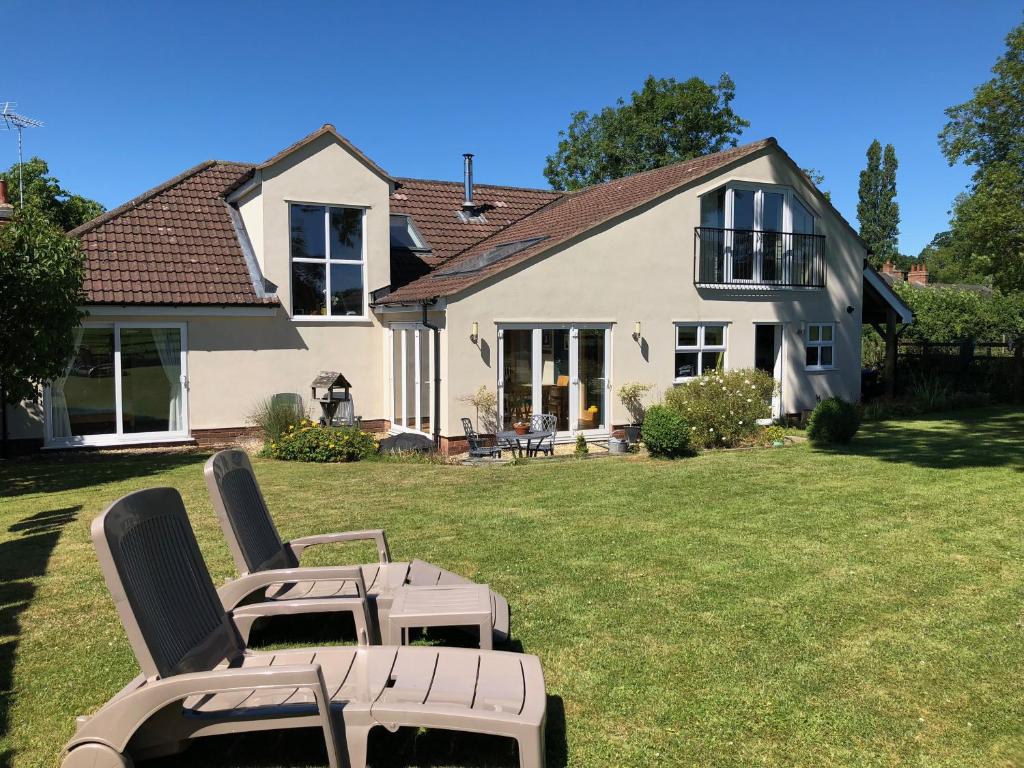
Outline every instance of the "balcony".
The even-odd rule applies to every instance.
[[[695,227],[695,285],[707,287],[741,287],[746,286],[796,288],[824,288],[826,281],[825,237],[821,235],[702,227]]]

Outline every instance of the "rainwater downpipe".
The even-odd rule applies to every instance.
[[[433,417],[431,421],[431,428],[435,449],[440,449],[441,380],[440,372],[441,366],[440,341],[440,328],[428,321],[428,307],[436,303],[436,298],[422,302],[422,325],[433,332],[434,379],[433,384]]]

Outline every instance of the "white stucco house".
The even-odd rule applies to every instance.
[[[771,372],[780,384],[775,413],[800,413],[828,395],[859,399],[861,323],[910,322],[910,312],[866,264],[867,246],[772,138],[570,193],[473,183],[470,156],[461,182],[392,177],[327,125],[260,165],[205,161],[76,230],[87,256],[86,319],[75,338],[77,352],[63,376],[48,387],[41,404],[12,410],[13,436],[49,447],[224,441],[242,432],[257,401],[278,393],[310,394],[310,383],[320,370],[340,371],[351,385],[354,409],[370,429],[423,432],[449,451],[462,447],[461,417],[475,415],[462,398],[484,385],[498,394],[500,422],[506,425],[533,411],[556,414],[559,439],[603,438],[629,418],[613,392],[622,383],[639,380],[663,390],[713,367],[759,367]]]

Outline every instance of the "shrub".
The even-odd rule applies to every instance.
[[[376,453],[376,442],[370,434],[353,427],[330,427],[317,425],[309,421],[301,421],[297,427],[291,426],[276,440],[269,443],[269,455],[273,458],[290,461],[317,462],[346,462],[357,461]]]
[[[266,398],[258,403],[249,417],[249,422],[260,430],[266,443],[276,442],[290,427],[296,427],[305,417],[305,411],[300,397],[294,403],[282,398]]]
[[[837,397],[831,397],[820,402],[816,407],[809,418],[806,432],[810,442],[817,444],[844,444],[849,442],[860,428],[860,417],[856,406]]]
[[[947,409],[950,405],[952,397],[952,390],[948,382],[937,376],[932,376],[922,373],[914,373],[910,389],[910,395],[924,412],[938,411]]]
[[[692,454],[690,437],[691,431],[685,419],[674,409],[665,405],[654,405],[646,410],[641,432],[643,441],[652,455],[672,458]]]
[[[775,425],[765,427],[763,434],[765,443],[770,445],[776,441],[780,441],[785,439],[785,431],[782,426]]]
[[[770,400],[777,384],[770,374],[755,368],[712,372],[669,390],[665,397],[665,403],[687,421],[691,429],[691,443],[706,448],[719,447],[733,447],[755,436],[759,430],[757,420],[771,417]]]
[[[575,456],[581,458],[589,454],[589,448],[585,436],[581,434],[577,435],[574,452]]]

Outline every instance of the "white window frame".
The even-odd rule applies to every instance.
[[[804,359],[806,371],[830,371],[836,369],[836,340],[837,322],[816,322],[814,323],[807,323],[804,331],[805,353]],[[832,349],[832,363],[828,365],[820,365],[821,355],[821,349],[827,347]],[[818,364],[810,365],[806,363],[806,350],[812,348],[817,349]],[[831,338],[827,341],[823,339],[822,329],[827,327],[831,329]],[[811,341],[811,328],[818,328],[818,340]]]
[[[369,296],[366,267],[367,255],[367,217],[368,207],[350,204],[287,200],[289,267],[289,305],[293,312],[291,316],[293,320],[303,322],[318,322],[339,323],[366,322],[369,316],[368,312]],[[293,206],[315,206],[324,208],[324,237],[325,259],[298,257],[294,257],[291,251],[291,215]],[[294,272],[293,263],[307,263],[325,266],[325,304],[328,315],[302,315],[294,314]],[[362,285],[362,313],[358,315],[330,315],[331,275],[331,264],[348,265],[359,265]],[[360,211],[361,243],[360,260],[332,258],[330,252],[330,208],[340,208]]]
[[[187,323],[169,322],[116,322],[112,323],[86,322],[81,325],[86,329],[108,328],[113,330],[114,357],[115,433],[54,438],[52,431],[52,405],[50,385],[44,385],[44,446],[48,448],[64,448],[80,446],[106,446],[145,443],[180,442],[190,438],[189,415],[189,383],[187,367],[187,354],[188,348]],[[178,329],[180,334],[180,379],[182,386],[182,429],[177,431],[125,433],[123,427],[121,344],[121,329],[144,329],[167,328]]]
[[[732,181],[725,184],[723,227],[726,231],[725,244],[726,251],[724,267],[726,284],[741,284],[773,283],[788,284],[790,280],[788,261],[784,261],[782,273],[772,280],[763,280],[763,250],[761,238],[755,239],[751,278],[734,278],[733,273],[734,250],[733,245],[733,233],[735,217],[734,192],[738,189],[754,192],[754,214],[753,231],[760,233],[764,232],[764,192],[782,193],[784,197],[782,229],[782,233],[793,233],[793,199],[798,200],[804,209],[812,215],[814,222],[814,235],[820,230],[819,218],[812,209],[792,187],[767,183],[736,181]],[[700,197],[717,194],[721,186]]]
[[[728,368],[728,357],[729,321],[678,321],[673,324],[674,341],[673,360],[673,371],[676,370],[675,353],[697,353],[698,369],[697,376],[704,375],[704,352],[721,352],[723,356],[723,370]],[[705,326],[721,326],[723,330],[723,343],[719,345],[709,345],[705,343]],[[679,345],[679,328],[697,328],[697,345]],[[673,383],[684,383],[697,377],[678,377],[673,372]]]

